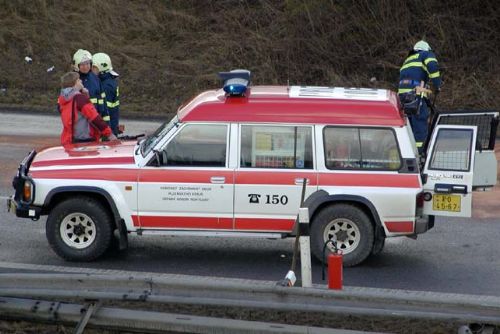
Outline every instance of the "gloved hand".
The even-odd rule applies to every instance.
[[[118,140],[117,139],[117,138],[112,132],[108,137],[107,135],[107,140],[110,141]]]

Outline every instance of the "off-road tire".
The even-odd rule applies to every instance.
[[[111,243],[113,229],[112,222],[112,218],[108,210],[96,200],[92,198],[84,196],[78,196],[63,201],[57,204],[51,211],[47,219],[46,226],[46,237],[52,249],[61,257],[69,261],[78,261],[87,262],[97,259],[107,251]],[[80,216],[85,218],[87,224],[92,227],[92,238],[88,239],[88,246],[84,240],[81,244],[86,246],[82,248],[75,242],[71,243],[72,234],[68,231],[66,237],[63,236],[61,230],[70,231],[70,227],[61,227],[61,223],[66,225],[69,217],[75,217],[73,221],[78,220]],[[70,240],[65,242],[63,239]],[[79,247],[71,247],[75,245]]]
[[[328,246],[325,250],[325,256],[323,256],[323,250],[325,243],[328,239],[325,235],[325,228],[331,231],[332,225],[347,226],[351,238],[355,240],[352,244],[354,248],[344,247],[343,264],[346,267],[354,266],[364,261],[371,253],[374,242],[374,228],[371,220],[364,211],[354,205],[341,203],[328,206],[321,210],[313,219],[311,227],[311,247],[313,255],[320,261],[327,258],[328,253],[332,251]]]

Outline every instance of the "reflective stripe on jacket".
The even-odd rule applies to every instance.
[[[106,97],[105,99],[106,105],[110,119],[109,124],[115,134],[119,133],[118,127],[119,125],[119,111],[120,107],[119,92],[118,82],[117,77],[109,72],[102,72],[98,74],[101,81],[101,85],[105,93]]]
[[[398,92],[400,94],[406,93],[413,90],[422,80],[426,85],[430,79],[435,89],[440,88],[441,82],[439,68],[437,60],[432,52],[428,51],[415,51],[409,55],[404,62],[400,70],[400,82]]]
[[[118,83],[115,76],[108,72],[104,73],[100,73],[99,76],[103,90],[105,94],[105,99],[106,105],[110,114],[111,114],[111,110],[115,111],[119,109],[120,102],[119,99],[119,90]]]
[[[105,104],[105,93],[102,87],[99,78],[91,71],[85,74],[80,72],[80,78],[84,86],[89,92],[90,102],[94,103],[94,106],[98,112],[105,121],[109,121],[109,114],[107,108]]]

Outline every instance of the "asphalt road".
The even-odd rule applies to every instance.
[[[90,263],[68,263],[56,256],[49,247],[45,237],[45,219],[35,222],[14,217],[6,212],[5,199],[12,191],[10,183],[18,164],[31,149],[58,144],[58,119],[49,119],[25,115],[21,116],[0,113],[0,272],[14,271],[2,266],[1,262],[41,265],[49,265],[150,272],[270,280],[281,280],[288,270],[291,262],[293,240],[264,240],[143,236],[130,236],[130,248],[126,252],[108,254],[99,261]],[[500,296],[500,264],[499,219],[450,219],[438,218],[434,229],[414,240],[406,238],[389,239],[383,252],[357,267],[344,269],[344,285],[355,286]],[[130,134],[151,131],[159,124],[124,122]],[[313,283],[321,283],[321,265],[313,261]],[[40,135],[33,135],[39,128],[45,131]],[[55,124],[45,126],[49,121]]]

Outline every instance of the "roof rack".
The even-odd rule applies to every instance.
[[[341,99],[356,100],[379,101],[387,101],[389,97],[388,95],[388,91],[384,89],[358,88],[328,87],[306,86],[291,86],[289,92],[289,97],[294,98],[308,98]]]

